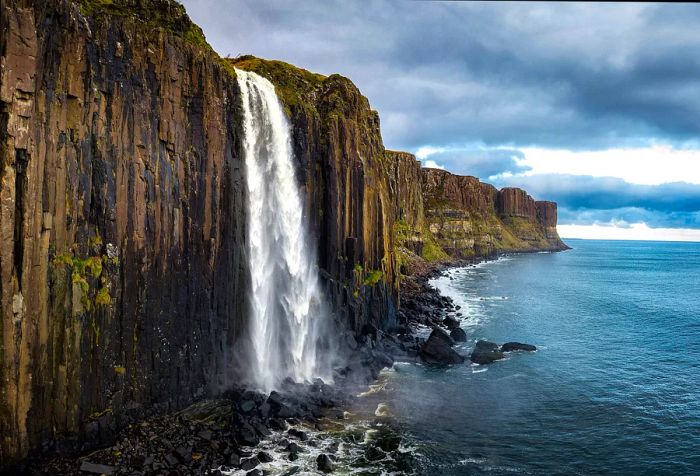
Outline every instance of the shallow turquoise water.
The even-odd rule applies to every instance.
[[[462,306],[463,325],[470,339],[460,350],[467,355],[477,338],[501,343],[514,340],[538,345],[537,353],[510,354],[507,360],[487,366],[463,365],[444,370],[415,364],[398,364],[389,377],[385,398],[405,436],[416,445],[421,474],[700,474],[700,244],[569,240],[573,250],[561,253],[521,255],[451,272],[434,283]]]

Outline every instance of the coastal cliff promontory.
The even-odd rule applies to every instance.
[[[556,233],[556,203],[537,202],[520,189],[497,189],[476,179],[421,167],[412,155],[384,149],[378,114],[351,81],[339,75],[321,76],[284,63],[247,56],[222,59],[208,46],[200,29],[190,21],[183,7],[173,0],[0,0],[0,368],[0,467],[38,450],[77,451],[109,443],[118,429],[154,413],[174,411],[205,395],[214,395],[237,382],[239,369],[247,365],[239,351],[247,321],[246,192],[243,180],[241,98],[234,68],[252,71],[272,81],[290,119],[297,172],[320,271],[334,319],[358,335],[368,326],[388,330],[396,325],[402,256],[407,253],[433,263],[510,251],[560,250],[565,247]]]

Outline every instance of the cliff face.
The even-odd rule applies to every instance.
[[[500,191],[491,185],[483,183],[474,177],[455,175],[439,169],[421,169],[421,181],[406,184],[414,189],[421,187],[424,203],[424,220],[427,225],[423,230],[422,239],[426,242],[434,241],[444,255],[435,250],[421,253],[425,259],[439,261],[451,258],[466,258],[476,256],[487,256],[495,253],[567,249],[556,232],[556,204],[552,202],[537,202],[524,191],[516,188],[506,188]]]
[[[390,180],[392,192],[394,215],[396,219],[394,227],[395,246],[399,252],[399,259],[401,255],[401,247],[420,256],[423,252],[425,243],[424,238],[425,219],[423,194],[421,186],[422,177],[421,164],[413,155],[405,152],[387,151],[387,156],[390,162]]]
[[[168,22],[155,28],[132,14],[84,15],[92,7],[57,0],[1,1],[0,154],[0,406],[0,461],[7,462],[56,437],[81,434],[90,439],[107,438],[116,425],[142,413],[142,403],[158,403],[162,408],[177,407],[225,380],[237,324],[241,322],[243,269],[241,265],[244,231],[237,121],[237,90],[216,56],[197,41],[196,30],[178,4],[163,0],[150,3],[148,19],[167,18],[175,29],[189,34],[178,36],[168,32]],[[130,11],[138,12],[143,2],[135,2]]]

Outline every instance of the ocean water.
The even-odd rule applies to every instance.
[[[627,474],[631,475],[700,474],[700,244],[569,240],[572,251],[511,256],[471,267],[453,270],[432,283],[461,306],[462,325],[470,339],[458,349],[467,355],[477,339],[527,342],[539,347],[536,353],[513,353],[505,360],[486,366],[466,365],[443,369],[415,364],[399,364],[386,375],[380,399],[385,403],[405,441],[415,455],[419,474],[443,475],[554,474]]]

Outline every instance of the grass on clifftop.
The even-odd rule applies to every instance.
[[[98,18],[106,15],[132,18],[143,23],[150,28],[162,28],[167,32],[183,39],[189,43],[211,49],[201,28],[190,20],[184,6],[174,0],[149,0],[145,1],[133,0],[75,0],[84,16]]]
[[[278,96],[285,106],[290,108],[303,103],[302,95],[311,91],[322,84],[326,77],[320,74],[314,73],[282,61],[261,59],[251,55],[246,55],[228,59],[229,63],[236,68],[257,73],[271,81],[274,85]]]

